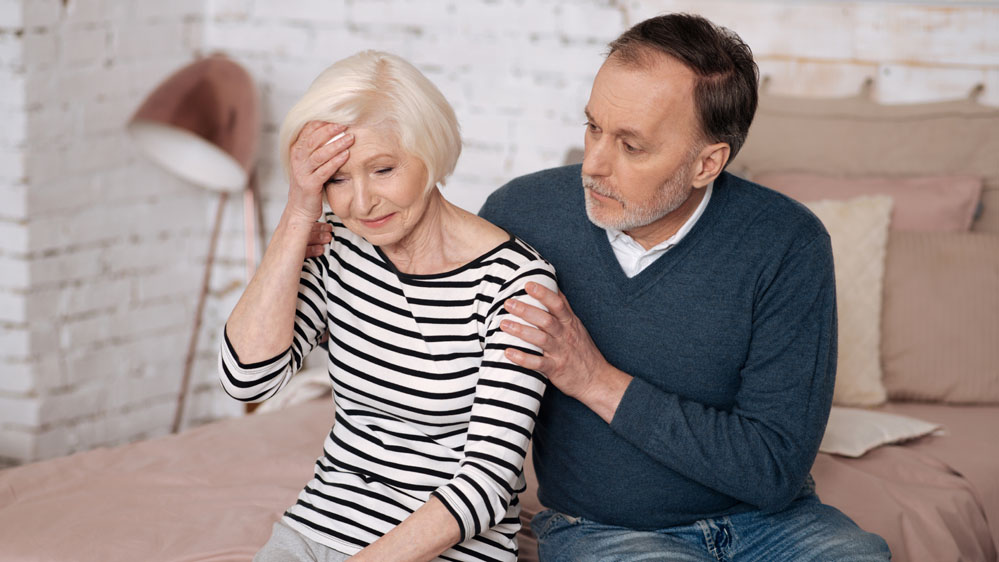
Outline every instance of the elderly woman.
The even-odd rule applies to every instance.
[[[522,466],[546,379],[505,359],[505,348],[524,345],[499,329],[506,298],[532,301],[523,288],[530,280],[554,289],[554,271],[532,248],[494,225],[447,202],[439,188],[453,170],[461,148],[456,116],[443,96],[414,66],[390,54],[367,51],[337,62],[321,74],[287,116],[280,130],[280,150],[290,181],[288,201],[259,268],[227,321],[219,362],[222,385],[232,397],[245,401],[262,401],[278,393],[328,332],[327,366],[334,388],[335,422],[315,466],[314,476],[279,522],[256,560],[515,560],[519,525],[517,493],[523,489]],[[332,226],[332,240],[322,255],[306,259],[308,240],[319,219]],[[323,194],[332,210],[324,218]]]

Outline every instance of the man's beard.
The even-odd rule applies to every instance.
[[[645,226],[658,220],[679,208],[689,198],[693,187],[685,183],[686,172],[689,166],[684,166],[679,173],[673,175],[664,182],[651,201],[639,203],[628,203],[621,199],[613,190],[609,189],[598,180],[585,174],[582,175],[587,215],[590,221],[601,228],[626,231]],[[591,191],[614,200],[621,204],[620,216],[605,218],[599,216],[602,203],[593,199]]]

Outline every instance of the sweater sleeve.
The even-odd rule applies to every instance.
[[[741,383],[731,410],[715,409],[662,390],[638,378],[631,381],[610,424],[613,431],[665,466],[701,484],[766,511],[777,511],[792,501],[800,491],[817,454],[831,405],[836,364],[837,338],[835,283],[829,235],[823,233],[784,256],[767,285],[758,287],[753,313],[751,345],[740,375]]]
[[[502,287],[490,305],[485,323],[485,345],[462,459],[453,478],[433,493],[448,509],[458,522],[462,541],[478,534],[497,524],[507,515],[510,504],[524,486],[522,467],[547,381],[542,374],[521,367],[509,361],[504,353],[509,346],[536,353],[540,350],[504,333],[498,326],[504,318],[522,322],[505,311],[503,303],[511,297],[539,307],[543,306],[525,293],[525,284],[532,281],[556,291],[554,271],[550,265],[538,259],[521,267]]]
[[[224,329],[218,361],[218,369],[222,387],[232,397],[243,402],[258,402],[266,400],[276,394],[302,366],[304,358],[318,345],[326,329],[326,309],[323,276],[327,255],[306,259],[301,272],[292,343],[285,351],[269,359],[248,365],[240,361]]]

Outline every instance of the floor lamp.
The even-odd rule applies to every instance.
[[[259,97],[249,74],[238,64],[222,55],[213,55],[198,60],[180,69],[163,81],[146,99],[128,123],[127,130],[142,153],[167,170],[196,185],[218,193],[217,206],[199,295],[172,427],[172,433],[178,432],[181,426],[214,259],[224,207],[230,194],[242,191],[244,199],[244,235],[246,250],[247,280],[252,276],[255,262],[255,228],[259,220],[256,202],[255,167],[261,127]]]

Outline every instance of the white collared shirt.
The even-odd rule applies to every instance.
[[[627,277],[631,278],[638,274],[678,243],[687,235],[704,212],[712,193],[713,181],[705,189],[704,197],[694,212],[676,233],[666,240],[647,250],[631,237],[622,231],[611,229],[605,229],[611,246],[618,261]]]

